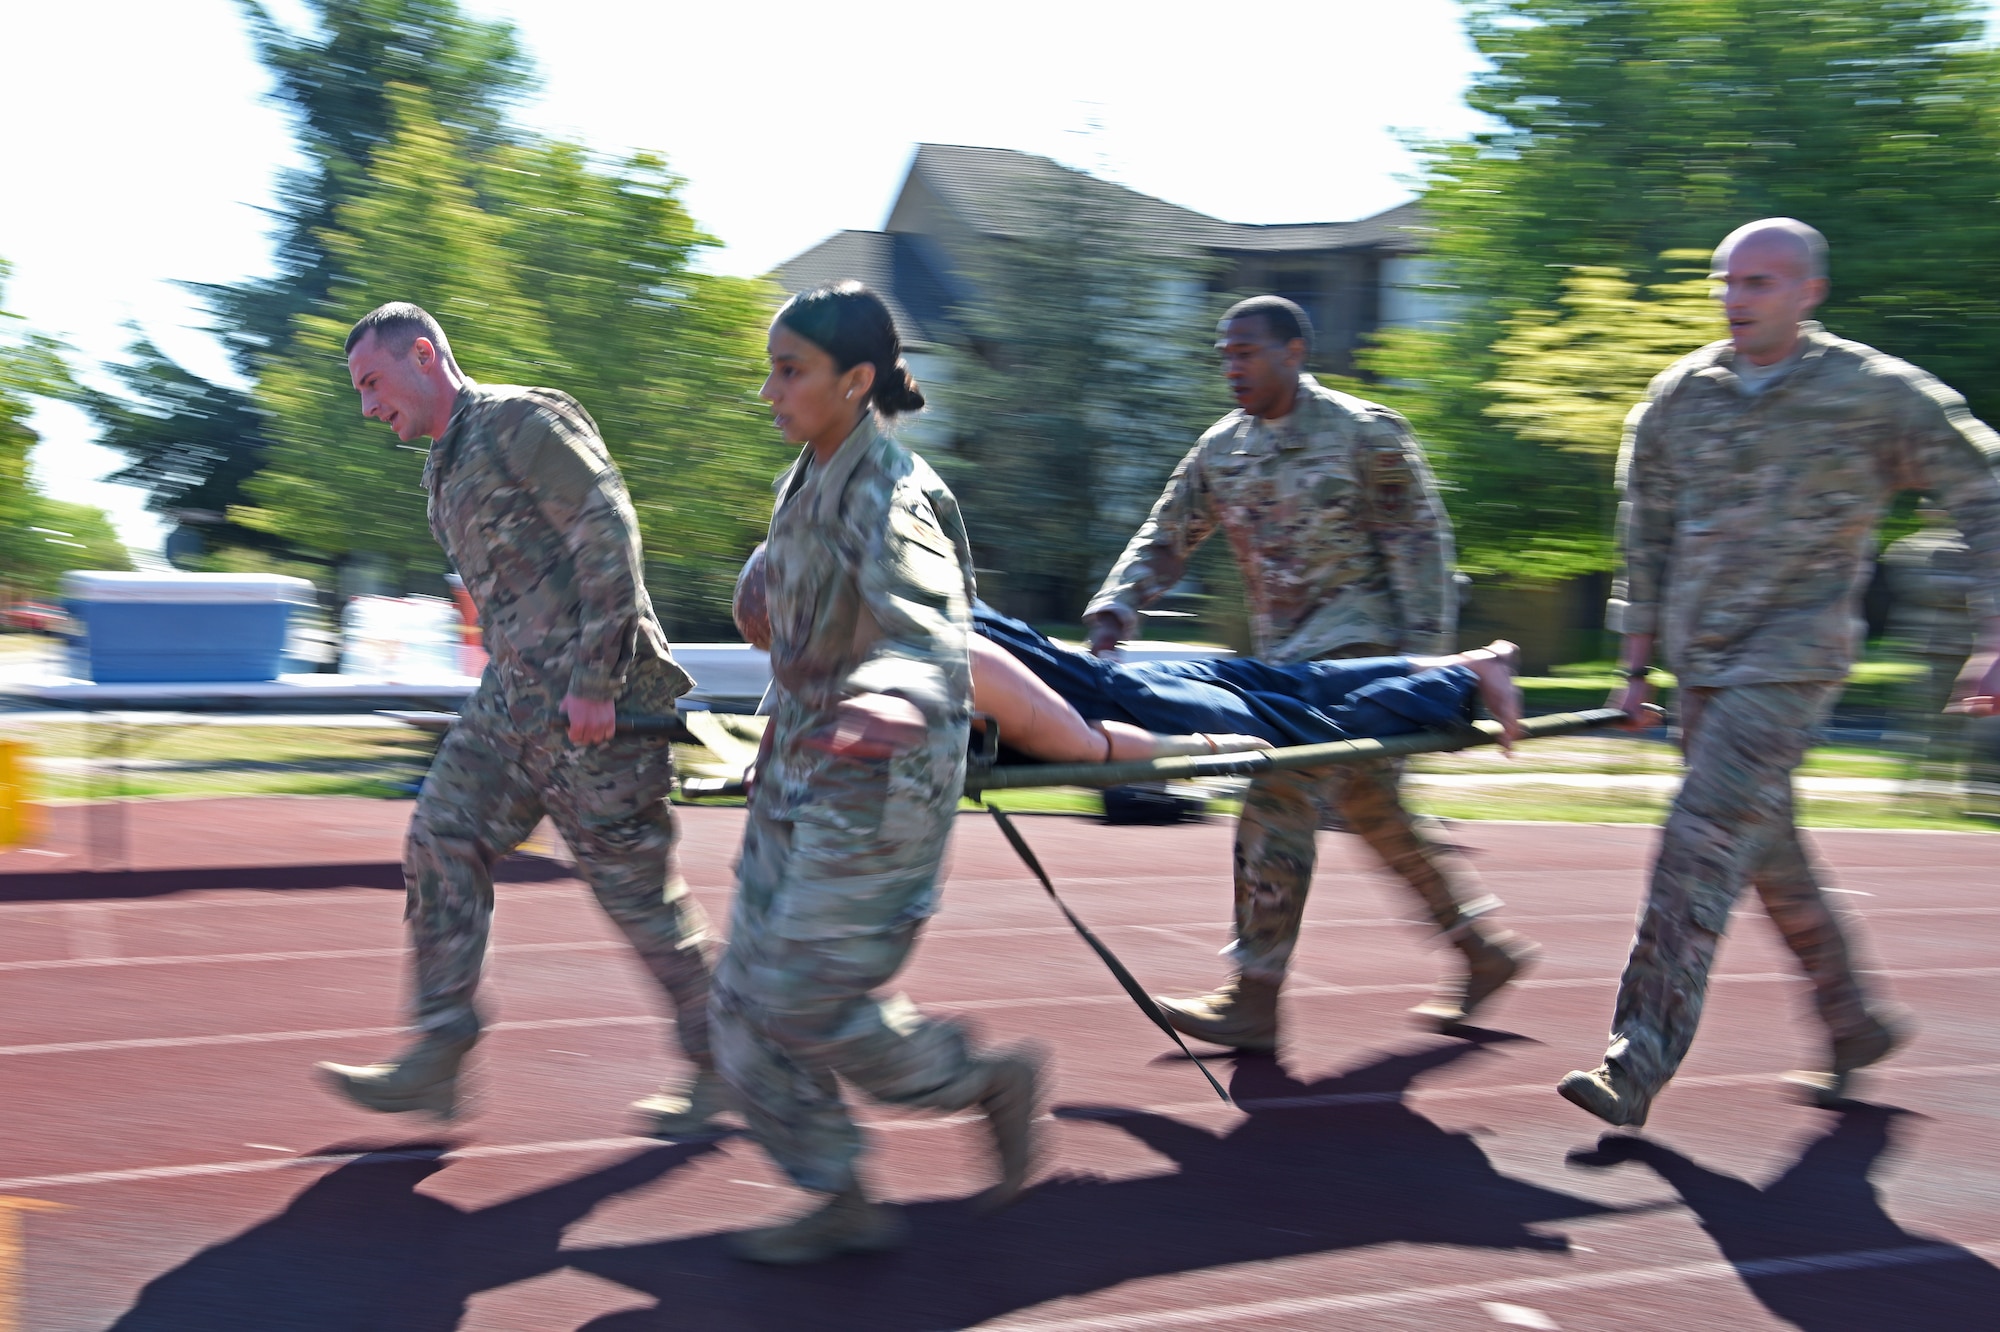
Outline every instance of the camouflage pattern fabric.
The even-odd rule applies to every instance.
[[[588,415],[572,398],[552,390],[468,385],[425,465],[431,525],[479,610],[489,661],[478,689],[443,744],[420,793],[405,852],[408,917],[415,952],[417,1024],[426,1031],[460,1030],[479,1022],[473,1000],[486,948],[493,897],[491,870],[548,813],[575,854],[580,872],[643,959],[678,1013],[680,1045],[699,1066],[708,1066],[707,1009],[710,975],[708,925],[675,868],[671,749],[658,738],[624,737],[582,748],[569,742],[558,706],[565,695],[616,702],[630,712],[666,713],[692,683],[671,657],[640,576],[642,558],[635,516],[618,473]]]
[[[1448,857],[1421,835],[1399,796],[1400,762],[1376,760],[1320,769],[1271,772],[1256,776],[1245,793],[1234,849],[1234,938],[1227,951],[1240,975],[1281,983],[1295,947],[1317,860],[1316,837],[1322,806],[1336,811],[1394,875],[1413,890],[1431,922],[1448,936],[1499,904],[1496,898],[1476,895]],[[1378,645],[1360,644],[1328,656],[1340,658],[1387,655]]]
[[[1147,519],[1108,576],[1086,613],[1110,612],[1120,620],[1122,637],[1137,637],[1138,611],[1179,583],[1196,548],[1219,529],[1233,548],[1250,600],[1254,655],[1281,664],[1318,659],[1360,643],[1384,644],[1389,654],[1442,654],[1454,651],[1456,612],[1451,531],[1422,447],[1399,415],[1384,407],[1325,388],[1302,374],[1294,410],[1274,422],[1236,410],[1215,424],[1179,464]]]
[[[1812,983],[1817,1011],[1834,1039],[1867,1030],[1867,1005],[1838,916],[1829,906],[1795,827],[1791,775],[1838,693],[1838,686],[1818,681],[1683,690],[1679,698],[1687,774],[1667,820],[1617,1002],[1608,1057],[1642,1088],[1654,1093],[1671,1078],[1692,1043],[1717,949],[1746,880],[1755,886],[1770,916]]]
[[[926,1018],[906,1001],[871,995],[901,968],[924,920],[934,912],[943,856],[962,789],[972,693],[967,647],[973,591],[970,553],[956,501],[929,467],[879,430],[870,414],[822,468],[807,449],[781,480],[766,550],[773,683],[768,751],[754,790],[741,858],[728,948],[718,971],[712,1015],[719,1069],[738,1094],[754,1134],[800,1187],[833,1193],[851,1187],[859,1137],[840,1098],[836,1075],[888,1103],[951,1110],[971,1105],[985,1076],[957,1027]],[[887,760],[836,757],[805,742],[831,734],[842,699],[872,694],[896,695],[916,705],[928,724],[923,742]]]
[[[1871,570],[1874,528],[1896,492],[1927,488],[1949,509],[1963,534],[1977,580],[1972,610],[1984,619],[2000,612],[2000,438],[1966,411],[1961,397],[1915,367],[1807,322],[1801,361],[1782,379],[1754,397],[1741,391],[1728,341],[1704,347],[1660,373],[1629,418],[1618,471],[1624,494],[1619,521],[1624,567],[1614,586],[1608,621],[1616,632],[1659,635],[1667,661],[1685,686],[1844,680],[1862,635],[1855,601]]]
[[[547,813],[576,857],[578,870],[672,1003],[680,1047],[698,1067],[713,1067],[709,1051],[710,935],[705,914],[689,892],[676,863],[677,824],[669,798],[674,776],[670,744],[657,736],[618,736],[602,744],[576,747],[556,726],[518,727],[489,675],[450,731],[426,778],[406,843],[407,919],[415,951],[416,1023],[425,1031],[454,1031],[478,1024],[474,998],[485,957],[493,902],[492,865],[520,843]]]
[[[433,445],[425,470],[431,527],[475,603],[496,678],[509,702],[569,694],[596,701],[620,698],[635,667],[652,677],[646,688],[670,702],[693,683],[671,657],[645,587],[636,513],[594,422],[576,400],[555,390],[473,384],[463,389],[444,434]]]

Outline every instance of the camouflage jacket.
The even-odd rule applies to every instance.
[[[974,587],[966,531],[954,496],[928,465],[879,430],[871,412],[822,468],[808,448],[776,484],[777,498],[766,548],[771,670],[771,744],[754,795],[760,814],[795,824],[794,847],[840,845],[845,896],[792,903],[782,931],[797,937],[824,937],[879,929],[932,910],[937,857],[962,791],[972,692],[967,644]],[[916,705],[929,724],[925,742],[887,761],[836,757],[804,742],[831,733],[840,701],[868,694],[896,695]]]
[[[1220,527],[1232,545],[1249,596],[1255,655],[1281,664],[1316,659],[1353,644],[1374,644],[1411,654],[1447,653],[1454,648],[1456,613],[1451,529],[1421,446],[1401,417],[1387,408],[1325,388],[1303,375],[1294,411],[1274,422],[1235,411],[1209,429],[1176,469],[1148,518],[1112,570],[1085,614],[1108,611],[1120,619],[1122,636],[1135,637],[1138,611],[1178,583],[1195,549]]]
[[[693,683],[673,660],[646,591],[636,514],[593,420],[573,398],[552,389],[467,384],[431,453],[424,472],[431,529],[458,571],[477,609],[489,660],[488,677],[516,711],[552,710],[566,692],[591,701],[624,698],[636,710],[666,709]]]
[[[1608,624],[1617,632],[1658,634],[1667,661],[1686,685],[1702,686],[1842,680],[1863,634],[1857,600],[1872,567],[1874,528],[1894,495],[1903,489],[1931,489],[1963,529],[1981,585],[1974,612],[1987,617],[2000,608],[2000,438],[1967,412],[1960,396],[1907,363],[1807,323],[1803,359],[1784,378],[1754,397],[1741,392],[1726,340],[1692,353],[1660,374],[1628,419],[1618,472],[1623,493],[1619,522],[1624,567],[1613,587]]]

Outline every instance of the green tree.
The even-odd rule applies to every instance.
[[[27,333],[0,342],[0,602],[18,595],[48,596],[55,590],[61,573],[75,568],[130,569],[130,559],[101,509],[52,500],[33,486],[29,456],[40,439],[30,424],[35,398],[63,397],[73,386],[58,343],[44,335]],[[0,259],[0,297],[10,268]],[[19,317],[0,309],[0,320],[17,322]]]
[[[954,438],[935,459],[965,507],[984,594],[1010,613],[1041,621],[1073,622],[1158,495],[1173,466],[1221,411],[1209,352],[1214,302],[1206,288],[1208,265],[1198,255],[1134,222],[1126,192],[1069,168],[1054,168],[1013,201],[1018,214],[1007,235],[983,238],[967,266],[974,297],[954,312],[970,339],[950,352],[948,381],[939,388]]]
[[[549,384],[574,393],[597,418],[634,494],[648,548],[649,581],[669,623],[683,633],[726,629],[733,573],[768,517],[768,480],[786,456],[754,404],[760,326],[772,302],[761,285],[695,273],[691,257],[711,240],[697,231],[678,199],[679,183],[657,158],[642,155],[606,170],[574,145],[525,140],[484,152],[463,131],[439,120],[419,88],[392,89],[393,122],[364,183],[338,210],[323,239],[334,269],[327,303],[298,317],[287,351],[265,359],[257,388],[274,440],[267,466],[248,486],[255,503],[234,510],[237,520],[330,558],[362,553],[382,558],[406,577],[444,567],[425,521],[419,456],[360,418],[341,347],[352,320],[384,300],[413,299],[438,316],[466,373],[484,382]]]
[[[1834,329],[1920,363],[1967,393],[1983,416],[2000,408],[1986,371],[2000,320],[2000,162],[1993,107],[2000,102],[2000,64],[1984,44],[1982,7],[1968,0],[1815,0],[1811,5],[1749,0],[1466,0],[1469,34],[1490,63],[1469,98],[1500,125],[1466,142],[1429,145],[1422,196],[1442,281],[1458,290],[1455,315],[1442,329],[1392,332],[1367,359],[1433,446],[1469,568],[1521,578],[1552,578],[1607,567],[1608,455],[1556,447],[1497,386],[1548,377],[1519,354],[1526,312],[1555,310],[1580,269],[1616,269],[1648,289],[1672,277],[1667,252],[1710,249],[1735,225],[1760,215],[1791,214],[1819,226],[1833,245],[1834,294],[1824,314]],[[1660,365],[1700,343],[1692,326],[1686,347],[1660,347]]]
[[[294,113],[306,165],[280,177],[273,233],[274,272],[239,284],[196,284],[215,317],[213,327],[245,379],[256,379],[266,358],[290,352],[299,319],[332,301],[337,269],[326,239],[338,212],[370,179],[371,164],[392,133],[394,86],[421,89],[444,124],[471,143],[490,148],[507,138],[507,110],[534,84],[529,62],[509,24],[468,19],[453,0],[304,0],[313,25],[301,34],[279,25],[258,0],[239,0],[260,58],[274,78],[273,98]],[[225,513],[248,499],[244,486],[261,466],[269,444],[261,411],[250,392],[200,377],[173,363],[142,337],[135,340],[123,364],[105,367],[118,384],[117,391],[79,390],[76,400],[98,424],[100,442],[129,456],[131,464],[117,477],[149,488],[149,507],[162,514]],[[214,542],[281,548],[284,534],[226,525],[209,533]]]

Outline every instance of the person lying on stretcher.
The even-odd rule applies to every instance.
[[[1477,702],[1503,727],[1503,749],[1519,735],[1520,700],[1513,678],[1519,650],[1507,640],[1450,656],[1361,658],[1276,665],[1247,657],[1122,664],[1063,646],[980,602],[974,606],[974,636],[969,640],[975,710],[998,726],[1002,744],[1030,758],[1048,762],[1105,762],[1297,746],[1459,727],[1470,721]],[[755,647],[769,646],[761,545],[739,575],[732,612],[739,631]]]

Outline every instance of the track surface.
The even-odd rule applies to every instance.
[[[134,873],[81,875],[81,813],[61,810],[50,856],[0,856],[0,1194],[62,1205],[58,1211],[0,1202],[0,1319],[31,1329],[854,1329],[1424,1328],[1868,1329],[2000,1326],[2000,1036],[2000,905],[1991,896],[1997,840],[1970,834],[1813,833],[1883,991],[1916,1010],[1921,1036],[1862,1089],[1871,1103],[1837,1115],[1790,1103],[1774,1076],[1810,1060],[1817,1036],[1791,963],[1753,907],[1738,920],[1692,1057],[1641,1139],[1609,1134],[1550,1091],[1563,1071],[1596,1061],[1653,831],[1635,826],[1457,824],[1451,832],[1515,925],[1548,949],[1532,979],[1497,1003],[1482,1041],[1426,1036],[1403,1018],[1445,965],[1354,840],[1327,833],[1278,1058],[1215,1062],[1240,1104],[1228,1109],[1135,1011],[979,814],[961,818],[945,905],[904,979],[911,996],[998,1039],[1037,1038],[1054,1051],[1047,1184],[1008,1214],[980,1220],[962,1202],[990,1179],[982,1126],[871,1109],[874,1185],[908,1207],[915,1240],[904,1252],[792,1272],[745,1268],[724,1256],[723,1234],[789,1214],[802,1202],[747,1139],[690,1149],[632,1139],[624,1105],[676,1072],[652,995],[582,888],[547,861],[511,861],[501,889],[476,1114],[449,1127],[369,1116],[336,1103],[307,1076],[316,1058],[366,1059],[392,1050],[405,974],[394,861],[407,806],[356,800],[142,802],[131,807]],[[1116,830],[1069,817],[1019,820],[1071,903],[1154,989],[1192,992],[1221,979],[1230,825]],[[684,810],[688,876],[718,922],[724,920],[738,812]]]

